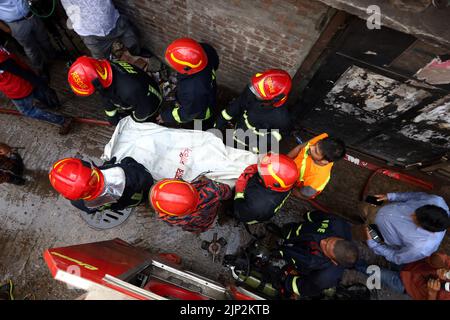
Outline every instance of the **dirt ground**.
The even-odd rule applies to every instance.
[[[213,263],[210,255],[201,248],[202,240],[210,241],[216,232],[230,243],[221,253],[232,253],[238,244],[245,244],[251,239],[243,228],[230,221],[199,236],[173,228],[156,219],[148,208],[140,208],[121,226],[106,231],[98,231],[91,228],[81,219],[78,210],[51,188],[48,178],[48,171],[54,161],[63,157],[76,156],[99,163],[104,146],[109,141],[114,128],[83,124],[76,124],[71,134],[63,137],[58,135],[56,127],[33,119],[1,114],[0,119],[0,141],[20,148],[25,164],[28,183],[22,187],[6,184],[0,185],[1,194],[0,205],[2,217],[0,221],[0,282],[12,278],[16,286],[16,297],[20,299],[25,297],[33,299],[72,299],[81,295],[82,291],[70,289],[52,278],[42,257],[43,251],[48,248],[119,238],[153,252],[172,252],[181,256],[185,267],[212,279],[228,276],[228,271],[218,262]],[[335,165],[331,182],[318,200],[338,214],[351,220],[357,216],[356,208],[360,193],[371,173],[344,160]],[[52,67],[52,86],[56,88],[64,106],[61,112],[74,116],[104,119],[98,97],[78,98],[71,93],[66,81],[67,68],[60,62]],[[279,224],[295,221],[312,206],[292,197],[273,221]],[[383,193],[393,191],[423,190],[386,177],[376,177],[370,185],[369,193]],[[450,186],[439,182],[434,193],[443,195],[450,204]],[[363,275],[350,271],[345,274],[344,282],[365,282]],[[384,289],[373,296],[382,299],[407,299],[406,296],[394,295]],[[360,242],[361,251],[371,261],[378,261]],[[450,254],[450,242],[447,236],[441,248]],[[13,108],[10,102],[2,100],[1,107]],[[294,143],[289,139],[285,149]]]

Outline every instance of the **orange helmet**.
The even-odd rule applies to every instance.
[[[70,200],[77,200],[81,199],[86,200],[90,200],[94,199],[100,195],[104,188],[104,179],[103,175],[99,169],[95,167],[92,168],[85,165],[83,163],[80,159],[72,158],[67,158],[60,160],[53,165],[49,175],[50,182],[54,189],[66,198]]]
[[[89,96],[95,92],[95,87],[93,83],[94,80],[98,80],[103,87],[106,88],[110,86],[112,82],[112,71],[110,63],[106,60],[99,60],[85,56],[81,56],[71,66],[68,73],[68,81],[72,90],[76,95],[83,96]]]
[[[280,154],[268,153],[261,158],[258,164],[258,173],[263,180],[265,187],[274,191],[281,192],[289,191],[294,186],[297,181],[299,177],[299,171],[295,163],[292,159],[285,155]]]
[[[261,100],[272,101],[272,105],[275,107],[278,107],[284,104],[291,89],[292,83],[290,75],[285,71],[278,69],[269,69],[262,73],[258,73],[252,77],[251,81],[250,90]]]
[[[167,48],[165,54],[165,58],[168,64],[179,73],[189,75],[197,73],[201,71],[206,67],[208,63],[208,59],[206,54],[204,50],[200,44],[194,40],[190,38],[179,38],[171,43]]]
[[[158,213],[174,216],[183,216],[192,213],[197,207],[199,200],[199,195],[197,190],[189,183],[181,180],[173,179],[163,179],[157,183],[151,188],[150,195],[150,200],[153,207]]]

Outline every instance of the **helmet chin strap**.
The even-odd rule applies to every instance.
[[[103,91],[104,89],[104,88],[101,84],[100,80],[97,78],[91,81],[91,82],[95,88],[95,89],[99,91]]]

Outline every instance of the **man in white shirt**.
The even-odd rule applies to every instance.
[[[141,48],[137,36],[128,20],[118,12],[111,0],[61,0],[61,3],[65,10],[68,17],[68,27],[73,29],[82,39],[87,48],[90,50],[92,57],[99,59],[106,59],[110,57],[112,45],[116,40],[120,40],[132,55],[141,55]]]

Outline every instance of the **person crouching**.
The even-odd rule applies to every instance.
[[[164,179],[155,184],[150,191],[150,203],[160,219],[171,225],[181,226],[183,230],[199,234],[209,229],[215,222],[220,206],[220,201],[230,199],[232,195],[231,189],[227,184],[219,183],[205,177],[202,177],[190,183],[181,180],[173,179]]]

